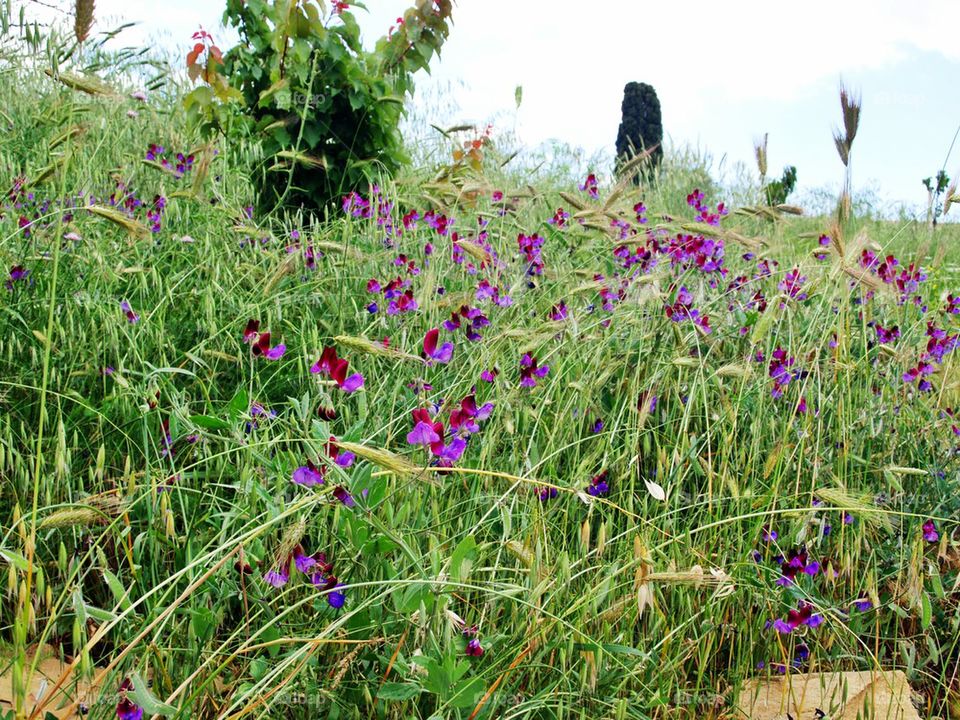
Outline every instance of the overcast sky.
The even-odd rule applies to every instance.
[[[926,203],[921,180],[944,165],[951,176],[960,171],[960,146],[946,159],[960,120],[960,41],[960,0],[809,0],[801,4],[752,0],[649,2],[630,0],[456,0],[455,27],[431,78],[419,78],[418,94],[436,106],[436,87],[444,88],[444,101],[458,104],[457,119],[481,123],[494,116],[516,129],[524,143],[534,145],[552,138],[593,151],[613,150],[624,83],[635,80],[653,84],[661,100],[664,129],[674,143],[696,145],[730,164],[740,160],[753,169],[753,138],[769,132],[770,173],[796,164],[801,188],[839,185],[843,172],[830,133],[840,121],[838,90],[841,79],[863,94],[863,113],[852,156],[855,186],[876,183],[885,199],[918,205]],[[161,3],[132,0],[97,0],[98,29],[108,29],[111,17],[143,22],[126,36],[128,42],[149,40],[186,47],[191,33],[201,24],[212,30],[220,25],[223,2],[206,0],[165,0]],[[367,41],[371,45],[409,5],[411,0],[368,0],[369,12],[356,11]],[[523,85],[523,104],[514,119],[514,90]]]

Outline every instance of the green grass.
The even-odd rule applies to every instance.
[[[2,636],[14,664],[33,643],[51,643],[84,671],[109,666],[108,693],[136,671],[177,717],[465,718],[471,716],[567,718],[715,717],[732,709],[709,705],[718,694],[729,703],[739,683],[793,658],[803,637],[811,670],[903,668],[922,697],[921,716],[944,717],[948,688],[957,688],[957,443],[944,410],[957,403],[957,373],[949,353],[926,394],[908,390],[899,377],[925,349],[927,320],[954,331],[958,322],[940,312],[956,278],[955,228],[856,220],[842,230],[849,250],[858,238],[930,270],[920,291],[930,306],[925,315],[883,284],[864,305],[835,253],[822,263],[811,256],[830,219],[788,218],[772,223],[731,213],[721,227],[761,241],[757,255],[780,261],[773,275],[753,283],[770,301],[766,313],[728,312],[748,299],[726,289],[730,280],[757,267],[727,235],[725,279],[661,262],[608,311],[602,309],[595,272],[614,282],[616,241],[595,228],[547,226],[565,190],[598,209],[572,177],[548,176],[503,217],[489,198],[446,208],[461,236],[473,235],[480,216],[504,268],[472,275],[452,260],[452,243],[421,223],[390,249],[376,221],[334,214],[327,222],[256,223],[242,214],[251,199],[245,173],[255,149],[248,141],[222,142],[205,179],[177,179],[142,162],[150,142],[175,151],[198,147],[170,93],[149,100],[88,98],[34,74],[0,65],[0,106],[11,122],[0,142],[0,186],[58,168],[30,191],[43,200],[82,193],[106,199],[120,178],[143,199],[168,198],[160,232],[139,238],[108,220],[78,209],[64,227],[51,210],[26,238],[9,207],[0,220],[0,261],[30,270],[0,305],[0,506],[8,591],[0,602]],[[366,385],[351,396],[308,370],[335,336],[366,337],[417,356],[425,331],[441,325],[485,276],[514,298],[510,308],[479,302],[492,322],[475,344],[458,331],[452,363],[431,367],[336,345]],[[425,451],[406,444],[413,409],[444,400],[442,419],[472,389],[495,409],[451,472],[432,471]],[[347,599],[339,611],[297,571],[279,591],[262,581],[280,552],[298,542],[331,558]],[[328,436],[404,456],[418,471],[404,474],[362,457],[348,470],[331,464],[325,485],[306,489],[290,482],[294,468],[321,457]],[[703,168],[674,154],[659,184],[643,191],[652,225],[664,214],[689,223],[686,195],[706,177]],[[402,251],[422,270],[411,279],[420,310],[404,316],[369,315],[366,282],[404,274],[392,261]],[[782,589],[774,556],[802,544],[829,570]],[[429,208],[422,185],[437,169],[424,166],[382,192],[403,202],[390,215]],[[809,600],[826,619],[821,626],[782,636],[764,626],[798,604]],[[714,327],[709,336],[664,315],[682,283]],[[254,358],[240,336],[251,317],[288,348],[279,362]],[[804,373],[775,400],[767,365],[775,348],[785,348]],[[542,233],[545,273],[529,289],[516,235]],[[487,173],[467,179],[510,193],[525,188],[529,178],[490,157]],[[519,361],[527,351],[551,368],[535,389],[519,386]],[[807,278],[805,302],[783,298],[777,285],[796,264]],[[478,627],[484,656],[468,658],[457,618]],[[291,230],[323,253],[311,271],[300,252],[287,252]],[[877,346],[871,320],[902,330],[890,349]],[[601,470],[609,471],[610,494],[592,499],[584,490]],[[247,433],[253,401],[278,413]],[[331,497],[337,484],[349,488],[358,506],[349,510]],[[942,543],[924,542],[921,525],[935,519]],[[862,594],[877,608],[842,616]],[[628,211],[641,196],[633,188],[613,205]],[[570,308],[567,321],[547,319],[560,299]],[[84,131],[54,147],[54,139],[75,123]],[[104,700],[89,717],[112,717],[116,706]],[[124,299],[141,318],[131,325],[119,305]],[[163,421],[168,421],[175,453],[165,452]],[[479,380],[483,369],[501,371],[492,385]],[[558,497],[541,503],[537,491],[556,487]],[[775,544],[761,541],[764,525],[778,532]],[[234,565],[242,555],[254,572],[242,576]],[[793,412],[803,396],[810,411]]]

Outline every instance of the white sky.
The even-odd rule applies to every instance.
[[[752,139],[766,131],[770,134],[771,174],[787,163],[797,165],[801,187],[838,184],[843,173],[831,139],[831,128],[841,120],[836,92],[841,78],[863,93],[864,109],[852,159],[856,181],[876,181],[887,198],[918,204],[926,199],[920,180],[940,169],[960,120],[960,93],[955,92],[960,70],[960,0],[808,0],[802,4],[755,0],[656,2],[637,0],[456,0],[454,29],[431,78],[420,78],[421,97],[437,97],[428,88],[440,86],[459,107],[458,119],[479,122],[507,112],[523,143],[533,145],[552,138],[593,151],[613,149],[624,83],[633,80],[652,83],[661,101],[665,131],[676,143],[689,143],[752,166]],[[98,29],[110,28],[109,17],[142,21],[144,25],[123,35],[129,44],[163,35],[162,44],[187,46],[191,34],[201,23],[212,31],[219,26],[223,2],[206,0],[166,0],[162,3],[133,0],[97,0]],[[369,45],[410,5],[410,0],[368,0],[369,13],[356,11]],[[523,103],[514,120],[514,88],[523,85]],[[951,175],[960,170],[960,147],[946,166]]]

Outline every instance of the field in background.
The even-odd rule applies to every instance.
[[[252,215],[248,170],[257,148],[241,141],[204,146],[187,130],[171,86],[135,100],[129,92],[86,94],[0,58],[0,258],[6,282],[0,314],[0,553],[9,584],[0,605],[7,672],[17,673],[27,648],[48,644],[77,664],[70,681],[107,667],[108,701],[94,703],[89,718],[115,717],[119,683],[130,677],[147,712],[179,717],[721,717],[743,679],[804,670],[898,668],[908,673],[923,717],[956,716],[960,625],[957,532],[958,374],[955,366],[960,284],[957,227],[856,219],[839,226],[831,219],[737,212],[758,202],[742,189],[734,207],[695,156],[674,152],[656,184],[597,187],[567,172],[563,156],[527,174],[489,148],[480,172],[451,167],[450,151],[464,139],[434,134],[437,150],[367,197],[351,196],[326,222],[295,216],[271,224]],[[102,72],[117,88],[123,74]]]

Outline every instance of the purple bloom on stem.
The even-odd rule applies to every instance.
[[[119,688],[119,693],[121,697],[117,705],[116,713],[119,720],[142,720],[144,713],[143,709],[137,705],[127,697],[127,693],[134,689],[132,682],[128,679],[124,679]]]
[[[937,532],[935,524],[933,520],[928,520],[922,525],[923,537],[925,541],[932,543],[938,542],[939,538],[939,533]]]
[[[26,270],[23,266],[15,265],[10,268],[9,277],[5,284],[5,289],[12,291],[15,283],[25,280],[29,274],[29,270]]]
[[[798,604],[798,609],[789,611],[786,620],[778,619],[772,623],[772,627],[781,633],[788,634],[802,625],[815,628],[821,624],[824,620],[823,616],[813,612],[813,606],[801,599]]]
[[[407,443],[413,445],[422,445],[429,446],[442,441],[443,426],[442,423],[435,423],[430,417],[428,409],[424,408],[420,408],[412,411],[412,415],[415,422],[414,429],[407,436]]]
[[[452,357],[454,347],[452,343],[446,342],[438,347],[439,329],[433,328],[427,332],[423,341],[423,356],[429,366],[434,362],[445,364],[449,362]]]
[[[520,364],[521,386],[532,388],[537,386],[536,378],[542,378],[546,376],[550,370],[549,365],[539,366],[536,358],[527,353],[521,359]]]
[[[325,483],[323,471],[311,462],[307,461],[307,465],[296,468],[292,475],[293,482],[297,484],[310,487]]]
[[[600,497],[606,495],[609,491],[609,486],[607,481],[608,475],[608,470],[603,470],[602,472],[592,477],[586,491],[590,495],[594,497]]]
[[[349,492],[342,486],[338,486],[334,488],[333,493],[334,497],[345,506],[349,508],[355,507],[355,501]]]
[[[286,562],[276,569],[272,569],[265,574],[264,579],[268,584],[275,588],[280,588],[287,584],[290,578],[289,559]]]
[[[345,587],[342,583],[338,583],[333,590],[330,591],[327,595],[328,604],[335,609],[341,609],[345,603],[345,595],[339,588]]]
[[[128,301],[124,300],[120,303],[121,308],[124,312],[130,324],[134,324],[138,323],[140,319],[139,315],[133,311]]]
[[[873,604],[867,597],[862,596],[857,600],[852,603],[852,604],[855,609],[860,612],[866,612],[873,608]]]
[[[480,376],[483,381],[489,383],[493,383],[498,373],[498,369],[495,368],[491,369],[482,371]]]
[[[302,546],[298,544],[294,549],[293,552],[294,563],[298,571],[305,574],[317,566],[317,561],[311,556],[305,554]]]
[[[484,649],[481,645],[479,639],[475,638],[471,638],[467,643],[466,648],[466,654],[471,657],[481,657],[484,653]]]
[[[351,466],[355,459],[355,454],[351,452],[341,451],[337,443],[337,439],[331,435],[325,447],[326,454],[338,465],[342,467],[347,468]]]

